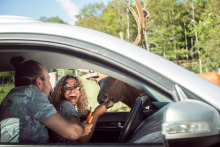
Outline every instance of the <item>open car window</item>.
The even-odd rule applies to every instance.
[[[99,85],[96,84],[88,80],[87,78],[95,76],[97,76],[97,73],[93,71],[91,74],[89,70],[75,69],[48,69],[48,70],[50,77],[50,81],[53,87],[56,85],[57,81],[61,80],[59,79],[66,75],[70,75],[79,77],[79,78],[82,82],[88,98],[89,104],[88,109],[92,110],[90,111],[94,111],[94,110],[99,104],[97,100],[97,97],[100,89]],[[107,112],[129,112],[130,110],[130,108],[125,104],[121,102],[117,102],[119,103],[114,104],[114,106],[108,109]]]

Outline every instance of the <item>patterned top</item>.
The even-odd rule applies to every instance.
[[[79,118],[78,113],[75,108],[73,104],[69,101],[65,100],[63,101],[59,104],[58,105],[56,108],[58,113],[60,113],[65,119],[70,120],[73,116],[74,118],[74,116]],[[51,142],[62,143],[78,143],[74,140],[71,140],[64,138],[58,134],[53,131],[49,129],[49,133],[50,139]]]
[[[1,142],[8,142],[31,143],[46,143],[49,138],[47,127],[41,122],[45,121],[50,117],[57,112],[53,105],[50,104],[44,93],[40,92],[38,88],[33,85],[24,86],[12,89],[3,101],[0,107],[1,134]]]

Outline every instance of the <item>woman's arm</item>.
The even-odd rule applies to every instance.
[[[104,104],[102,104],[97,107],[96,108],[93,113],[93,118],[91,124],[92,122],[93,126],[90,133],[86,136],[82,137],[77,140],[77,142],[84,143],[88,143],[90,140],[94,132],[97,121],[99,116],[103,114],[107,111],[106,105]],[[87,122],[84,122],[81,124],[85,123]],[[72,121],[72,120],[73,119],[69,120]]]

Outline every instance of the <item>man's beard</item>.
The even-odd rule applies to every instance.
[[[43,88],[42,92],[46,95],[47,100],[50,92],[50,89],[48,87],[45,83],[44,81],[43,83]]]

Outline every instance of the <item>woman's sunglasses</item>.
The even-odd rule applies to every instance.
[[[80,87],[78,83],[68,83],[70,84],[66,84],[64,87],[65,90],[69,90],[73,89],[78,90],[80,89]],[[72,85],[72,86],[71,87],[71,85]]]

